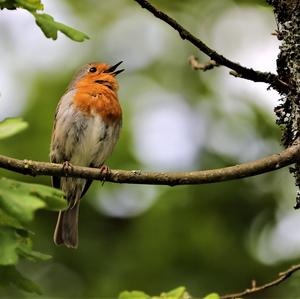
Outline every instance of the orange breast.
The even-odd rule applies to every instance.
[[[116,93],[108,88],[97,84],[91,84],[78,88],[73,100],[74,106],[78,108],[80,111],[86,115],[92,115],[95,113],[101,116],[104,122],[109,125],[113,124],[120,121],[122,117],[122,113],[120,105]]]

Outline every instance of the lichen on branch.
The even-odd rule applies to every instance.
[[[277,70],[279,79],[287,83],[289,87],[288,91],[282,94],[279,105],[274,109],[277,116],[277,124],[281,126],[282,130],[282,142],[285,147],[288,147],[300,141],[300,0],[268,0],[267,2],[273,6],[278,26],[277,33],[277,38],[281,41],[280,50],[277,61]],[[295,178],[296,184],[300,189],[300,163],[296,162],[295,167],[289,169]],[[300,208],[300,193],[298,190],[296,208]]]

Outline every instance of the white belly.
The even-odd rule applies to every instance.
[[[120,124],[112,125],[107,125],[97,113],[92,116],[86,116],[76,109],[74,109],[68,93],[66,101],[62,102],[59,108],[56,119],[56,125],[54,137],[52,141],[51,152],[52,161],[59,163],[67,161],[74,165],[85,166],[90,166],[92,163],[94,167],[101,166],[111,153],[119,137]]]
[[[102,118],[98,115],[93,117],[84,117],[84,119],[79,121],[83,121],[84,123],[83,127],[78,131],[78,125],[71,131],[70,142],[68,142],[68,146],[75,143],[73,149],[66,148],[67,152],[69,151],[71,153],[71,157],[70,162],[74,165],[86,166],[90,166],[91,162],[95,166],[99,166],[103,164],[106,158],[110,155],[117,140],[119,133],[119,128],[117,127],[109,126],[103,122]]]

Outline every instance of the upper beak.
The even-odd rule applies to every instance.
[[[124,69],[119,70],[115,71],[116,69],[123,61],[121,61],[116,64],[112,66],[108,69],[105,71],[103,72],[106,73],[111,73],[112,75],[116,75],[124,71]]]

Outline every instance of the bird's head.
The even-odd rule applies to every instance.
[[[79,88],[85,86],[93,84],[97,84],[105,86],[115,92],[118,90],[118,85],[117,81],[115,77],[119,74],[125,70],[123,69],[117,71],[117,67],[122,63],[122,61],[112,66],[108,64],[102,63],[90,63],[86,65],[79,70],[70,84],[68,90],[75,88]]]

